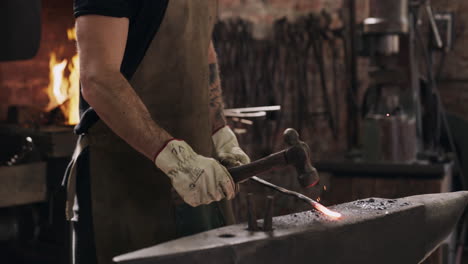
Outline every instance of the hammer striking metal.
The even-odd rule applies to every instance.
[[[297,177],[301,186],[307,188],[315,186],[319,181],[319,176],[316,169],[311,165],[310,156],[310,150],[307,144],[299,139],[299,135],[297,131],[291,128],[287,128],[283,133],[284,141],[289,147],[286,149],[263,158],[252,162],[248,164],[230,168],[228,170],[235,182],[240,182],[256,175],[275,169],[283,168],[289,166],[293,166],[296,170],[298,174]]]

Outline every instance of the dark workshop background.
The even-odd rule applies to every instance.
[[[357,57],[357,85],[351,90],[352,66],[348,0],[220,0],[219,17],[213,36],[218,54],[226,108],[281,105],[281,112],[268,112],[265,117],[251,118],[252,126],[229,119],[230,126],[246,132],[238,135],[241,145],[253,160],[282,149],[282,132],[289,127],[295,128],[311,148],[313,161],[340,159],[350,154],[359,143],[360,105],[368,84],[369,59]],[[38,143],[33,153],[26,158],[34,163],[33,171],[37,176],[46,175],[46,182],[38,181],[30,194],[21,196],[25,189],[16,190],[16,196],[9,195],[10,199],[1,201],[0,209],[0,231],[19,215],[26,215],[30,221],[18,225],[35,228],[7,235],[27,237],[17,244],[5,246],[5,251],[17,253],[18,263],[61,263],[68,255],[68,234],[63,214],[63,192],[59,187],[59,181],[74,146],[75,137],[71,133],[72,127],[64,123],[59,107],[49,109],[51,99],[46,92],[50,78],[49,66],[51,53],[55,53],[59,61],[66,59],[70,61],[76,52],[75,43],[68,38],[67,30],[73,28],[72,0],[42,0],[42,37],[39,52],[33,59],[13,62],[0,62],[0,122],[5,129],[0,129],[0,135],[31,135]],[[468,1],[432,0],[434,9],[453,13],[456,19],[452,52],[436,56],[434,65],[440,93],[446,110],[464,120],[468,117],[468,24]],[[233,206],[240,222],[246,219],[246,194],[253,191],[258,207],[258,211],[262,212],[266,195],[275,195],[275,216],[307,209],[292,198],[279,196],[253,183],[241,185],[241,191]],[[307,191],[307,195],[328,205],[370,196],[373,192],[368,192],[369,182],[358,191],[348,194],[335,182],[332,174],[323,172],[319,188]],[[304,192],[299,186],[293,170],[280,170],[261,177],[284,187]],[[369,13],[368,0],[356,0],[356,23],[361,22]],[[0,161],[0,198],[12,192],[11,185],[1,183],[2,172],[10,173],[6,162]],[[0,152],[5,153],[13,141],[0,140]],[[28,178],[23,181],[22,189],[27,185],[34,182]],[[15,217],[2,219],[2,214],[10,216],[12,211]],[[388,199],[398,194],[391,190]],[[24,137],[18,136],[17,143]]]

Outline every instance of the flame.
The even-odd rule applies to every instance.
[[[70,84],[69,89],[69,99],[67,107],[66,105],[68,116],[68,124],[73,125],[79,123],[79,58],[77,53],[72,58],[68,66],[68,69],[70,73],[68,79]]]
[[[337,219],[341,218],[342,215],[339,213],[331,210],[327,208],[319,203],[312,203],[312,205],[315,209],[319,211],[325,215],[333,219]]]
[[[67,34],[68,40],[74,40],[78,39],[76,37],[76,29],[74,28],[69,28],[71,29],[67,29]]]
[[[50,77],[52,81],[50,84],[52,87],[52,92],[54,96],[55,102],[56,104],[60,105],[64,103],[66,101],[67,97],[63,90],[64,90],[62,86],[66,86],[67,85],[63,80],[63,75],[65,68],[67,64],[67,60],[66,59],[60,62],[57,62],[56,55],[55,53],[51,53],[49,64],[50,70],[51,68],[51,73]]]
[[[79,67],[78,69],[79,61],[77,53],[70,59],[57,60],[57,54],[54,50],[50,55],[49,65],[50,71],[48,91],[50,102],[47,108],[49,110],[59,106],[64,114],[65,118],[65,123],[69,125],[77,124],[79,120]],[[72,28],[67,30],[67,36],[70,41],[76,41],[76,33],[74,28]]]

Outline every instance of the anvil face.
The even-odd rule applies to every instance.
[[[410,264],[419,263],[433,251],[453,229],[468,203],[468,192],[421,195],[391,200],[376,198],[371,198],[334,206],[333,210],[340,212],[343,216],[337,220],[332,220],[313,211],[309,211],[273,218],[274,231],[268,232],[251,232],[246,229],[246,224],[233,225],[178,239],[117,257],[113,260],[119,263],[146,264],[205,263],[240,263],[244,264],[265,263],[361,263],[406,263]]]

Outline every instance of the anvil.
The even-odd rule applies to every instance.
[[[460,192],[420,195],[396,199],[369,198],[335,206],[331,208],[343,215],[340,219],[332,220],[314,211],[307,211],[273,218],[273,232],[257,232],[247,231],[245,223],[220,228],[167,242],[113,258],[115,262],[125,264],[166,264],[185,263],[200,264],[221,263],[234,264],[283,263],[308,264],[312,263],[383,264],[412,264],[422,262],[450,234],[468,204],[468,191]]]

